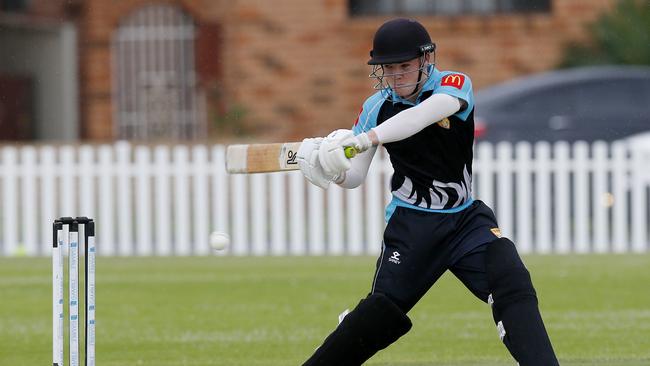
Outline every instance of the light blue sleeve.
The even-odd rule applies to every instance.
[[[454,115],[465,121],[474,107],[474,100],[471,80],[467,75],[460,73],[447,71],[443,73],[438,81],[435,89],[435,93],[441,93],[453,96],[463,100],[467,103],[467,107],[460,112],[459,112]]]
[[[357,119],[352,129],[355,135],[365,132],[367,132],[371,129],[377,126],[377,120],[379,112],[381,106],[386,99],[378,92],[369,98],[364,102],[363,107],[359,114]]]

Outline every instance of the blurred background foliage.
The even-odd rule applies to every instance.
[[[592,42],[585,44],[572,43],[566,48],[564,57],[559,67],[574,67],[588,65],[615,64],[650,65],[650,0],[621,0],[612,12],[603,14],[598,20],[588,26],[589,33],[592,38]]]

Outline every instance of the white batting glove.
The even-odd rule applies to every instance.
[[[297,161],[300,169],[304,177],[313,184],[326,190],[333,179],[334,180],[335,176],[325,174],[319,162],[319,148],[324,138],[307,138],[303,140],[297,153]]]
[[[373,144],[370,138],[366,132],[360,134],[355,136],[356,141],[354,147],[356,148],[357,152],[363,152],[367,150],[373,146]]]
[[[351,162],[345,155],[344,146],[352,146],[353,144],[354,134],[349,130],[342,129],[331,132],[322,142],[318,154],[320,163],[325,173],[331,176],[338,176],[351,168]],[[349,145],[343,145],[346,141]]]
[[[322,142],[319,151],[319,161],[325,173],[329,175],[340,176],[351,167],[350,159],[346,157],[344,149],[347,147],[354,147],[358,152],[362,152],[372,147],[372,143],[366,132],[355,136],[352,130],[342,129],[332,131]]]
[[[326,139],[338,140],[340,144],[344,147],[354,147],[358,152],[362,152],[367,150],[373,146],[372,142],[369,136],[364,132],[356,136],[352,130],[343,129],[339,129],[334,131],[327,136]]]

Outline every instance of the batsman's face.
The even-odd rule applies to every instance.
[[[413,94],[415,88],[418,82],[420,67],[420,58],[415,58],[415,59],[405,62],[393,64],[387,64],[383,65],[384,73],[384,78],[388,84],[400,97],[405,98]]]

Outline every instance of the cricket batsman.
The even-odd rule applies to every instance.
[[[538,308],[538,300],[528,271],[520,258],[513,242],[501,235],[494,213],[486,204],[472,198],[472,169],[474,126],[474,103],[471,79],[463,73],[437,70],[435,63],[435,46],[425,28],[415,20],[399,18],[384,23],[376,32],[369,61],[378,91],[366,100],[352,130],[336,130],[324,138],[304,139],[297,155],[303,176],[316,185],[326,189],[332,182],[344,188],[355,188],[363,182],[378,146],[383,145],[389,153],[394,172],[391,182],[392,200],[386,209],[386,224],[382,246],[370,292],[342,321],[304,365],[352,366],[361,364],[408,332],[412,325],[407,313],[448,269],[477,297],[490,305],[500,338],[520,366],[550,366],[559,365]],[[353,146],[359,153],[353,159],[347,158],[343,149]]]

